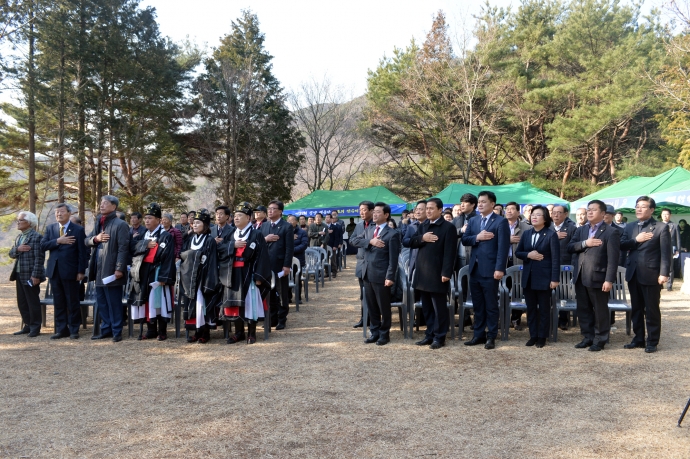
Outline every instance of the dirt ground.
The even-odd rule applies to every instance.
[[[510,341],[498,343],[494,351],[466,347],[458,340],[435,352],[402,339],[396,312],[389,346],[364,345],[361,330],[351,328],[360,311],[352,256],[348,268],[316,295],[312,283],[309,301],[296,313],[292,304],[286,330],[271,333],[271,340],[250,346],[244,344],[226,345],[219,330],[209,344],[187,344],[184,339],[140,342],[127,338],[120,343],[90,341],[91,324],[79,340],[50,341],[51,326],[35,339],[10,334],[20,326],[13,284],[0,283],[0,457],[270,457],[279,458],[346,457],[505,458],[509,457],[652,458],[690,457],[690,415],[683,428],[676,427],[677,419],[690,394],[688,351],[690,342],[690,299],[675,291],[662,293],[662,339],[657,354],[645,354],[642,349],[625,350],[624,318],[620,315],[609,347],[599,354],[573,348],[580,338],[578,329],[559,333],[559,342],[540,349],[524,347],[527,331],[512,331]],[[52,312],[49,308],[48,325],[52,324]]]

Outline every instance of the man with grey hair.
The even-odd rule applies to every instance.
[[[36,230],[38,223],[36,215],[30,212],[22,211],[17,214],[17,228],[21,233],[16,239],[9,253],[10,258],[14,259],[15,263],[9,281],[16,281],[17,301],[19,310],[23,323],[23,328],[13,335],[28,334],[29,337],[35,337],[40,334],[42,319],[40,300],[40,283],[45,280],[44,269],[44,253],[41,249],[41,243],[42,237]]]
[[[122,286],[126,285],[127,263],[129,256],[129,228],[127,223],[117,218],[116,212],[120,200],[114,196],[107,195],[101,199],[100,208],[100,214],[96,219],[93,231],[85,240],[86,247],[92,247],[92,252],[89,267],[89,277],[96,282],[96,296],[99,315],[102,322],[100,334],[92,336],[92,339],[102,339],[111,337],[115,343],[122,340],[123,317],[122,296]]]

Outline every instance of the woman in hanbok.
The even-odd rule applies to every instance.
[[[181,260],[180,272],[181,284],[181,300],[185,325],[188,332],[195,331],[194,335],[188,335],[187,341],[191,343],[195,342],[206,343],[210,340],[210,328],[215,329],[218,315],[218,306],[222,295],[218,275],[217,250],[217,243],[211,236],[210,226],[211,214],[207,209],[200,209],[194,216],[192,222],[192,235],[185,240],[180,256]]]
[[[167,339],[167,324],[172,316],[173,308],[173,291],[176,278],[175,259],[175,243],[171,235],[165,231],[161,223],[161,207],[156,203],[151,203],[146,210],[144,221],[147,230],[143,238],[134,245],[133,259],[131,268],[132,284],[134,295],[132,318],[135,322],[147,323],[147,334],[140,333],[138,340],[152,339],[156,337],[160,341]]]
[[[251,222],[253,211],[251,204],[244,202],[236,207],[234,214],[235,229],[218,249],[220,278],[223,285],[223,302],[220,309],[220,320],[235,321],[236,333],[228,338],[227,343],[232,344],[246,339],[247,344],[256,343],[256,326],[258,319],[264,318],[267,307],[266,300],[271,288],[271,272],[267,245],[260,231],[253,229]],[[244,326],[246,321],[248,331],[245,337]]]

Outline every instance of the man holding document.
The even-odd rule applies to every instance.
[[[99,316],[101,320],[100,335],[94,335],[91,339],[103,339],[111,337],[115,343],[122,340],[123,317],[122,298],[122,287],[126,284],[127,262],[129,255],[129,228],[126,222],[117,218],[116,211],[119,204],[119,198],[108,195],[101,198],[100,213],[97,217],[93,231],[85,240],[86,246],[92,248],[92,252],[89,265],[89,277],[96,282],[96,297]]]

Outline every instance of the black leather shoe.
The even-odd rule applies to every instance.
[[[352,326],[354,327],[352,328],[362,328],[363,326],[363,321],[361,320]]]
[[[486,338],[482,338],[474,337],[471,340],[464,342],[464,345],[469,346],[473,346],[481,344],[485,344],[487,342]]]
[[[381,346],[383,346],[389,343],[390,341],[390,339],[386,338],[380,338],[376,341],[376,345]]]
[[[493,338],[489,338],[486,340],[485,349],[490,350],[495,348],[495,341]]]
[[[428,337],[425,337],[425,338],[415,343],[416,345],[421,346],[429,345],[433,343],[433,339]]]
[[[533,346],[537,343],[537,339],[535,338],[531,338],[526,342],[525,346]]]
[[[546,339],[538,339],[536,345],[537,348],[542,348],[544,347],[546,343]]]
[[[235,334],[230,336],[229,336],[227,340],[226,341],[227,344],[234,344],[241,341],[245,341],[247,339],[246,338],[245,334]]]
[[[371,336],[365,340],[364,341],[365,344],[371,344],[376,342],[379,340],[379,336],[377,335],[373,335]]]
[[[13,333],[13,335],[19,335],[26,334],[30,333],[30,329],[27,327],[28,328],[23,328],[23,329]]]
[[[438,341],[434,340],[430,346],[430,349],[438,349],[445,346],[445,341]]]
[[[648,353],[653,353],[657,351],[657,346],[653,345],[649,345],[645,347],[645,352]]]
[[[30,331],[28,335],[30,338],[36,337],[40,335],[40,331]]]
[[[92,340],[99,340],[113,337],[113,335],[109,333],[110,334],[102,334],[96,335],[91,337]]]
[[[70,336],[69,334],[58,333],[54,333],[56,334],[51,335],[50,339],[53,340],[55,340],[63,338]]]
[[[118,336],[114,336],[112,339],[113,342],[121,342],[122,340],[122,336],[120,335],[116,335]]]
[[[598,352],[604,349],[605,344],[603,343],[596,343],[598,344],[593,344],[589,347],[588,351]]]
[[[581,349],[586,348],[592,345],[593,343],[591,340],[583,339],[581,342],[575,345],[575,348]]]
[[[645,343],[642,343],[633,341],[633,342],[626,344],[623,347],[626,349],[645,348],[647,348],[646,347]]]
[[[281,330],[286,328],[286,323],[284,322],[279,322],[275,328],[277,330]]]
[[[77,332],[76,334],[72,334],[70,335],[70,339],[76,340],[77,338],[78,340],[80,335]]]

